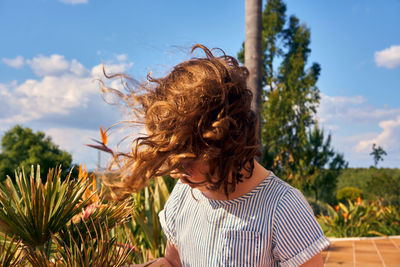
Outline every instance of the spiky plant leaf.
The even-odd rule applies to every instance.
[[[21,247],[21,241],[16,239],[15,237],[10,237],[6,234],[2,235],[0,235],[0,266],[5,267],[11,267],[22,266],[23,264],[22,260]]]
[[[121,202],[111,202],[105,203],[104,200],[97,204],[92,204],[86,207],[79,216],[79,217],[69,224],[65,225],[59,232],[60,237],[69,245],[69,240],[66,236],[73,236],[72,240],[78,242],[81,240],[79,235],[95,235],[96,232],[101,232],[101,228],[107,227],[107,229],[111,229],[129,219],[132,207],[132,201],[128,199]],[[93,224],[87,222],[94,221],[99,223]],[[103,202],[105,204],[100,204]]]
[[[81,221],[86,229],[82,230],[76,225],[72,223],[69,230],[65,234],[64,238],[54,237],[63,261],[66,266],[77,267],[97,267],[120,266],[125,265],[129,254],[132,250],[132,246],[128,244],[121,245],[117,242],[119,239],[118,235],[112,236],[110,234],[110,228],[108,227],[107,220],[101,221],[97,218],[95,222],[91,219]],[[94,228],[94,232],[90,230]]]
[[[158,219],[158,214],[163,208],[167,199],[168,199],[170,193],[162,177],[156,177],[150,184],[150,185],[143,190],[133,195],[135,203],[134,208],[132,211],[132,220],[124,225],[124,229],[123,230],[130,240],[137,248],[135,261],[140,262],[146,262],[151,258],[156,258],[162,256],[164,252],[166,244],[162,234],[162,229]]]
[[[51,169],[48,174],[47,182],[43,185],[40,175],[40,166],[37,167],[36,175],[32,165],[30,178],[26,177],[24,171],[16,172],[16,183],[15,185],[9,177],[4,183],[0,183],[0,231],[9,233],[21,239],[24,245],[44,251],[48,251],[51,235],[60,231],[71,219],[75,215],[79,213],[86,204],[87,200],[82,200],[82,196],[89,184],[80,180],[74,180],[70,179],[70,175],[62,182],[60,176],[61,168]]]

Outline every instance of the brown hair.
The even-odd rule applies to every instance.
[[[256,130],[258,121],[255,114],[251,109],[252,94],[246,85],[248,70],[244,67],[240,66],[235,58],[225,55],[221,49],[222,55],[217,57],[205,46],[197,44],[193,46],[192,51],[199,48],[203,50],[206,56],[202,58],[193,58],[176,65],[168,75],[162,78],[154,78],[149,75],[147,83],[142,84],[134,89],[130,88],[127,94],[118,93],[133,112],[138,122],[143,124],[147,131],[146,135],[133,140],[131,154],[117,154],[114,158],[114,163],[118,163],[118,173],[122,182],[109,184],[117,193],[118,197],[123,198],[126,193],[139,190],[145,186],[148,180],[156,176],[166,175],[177,169],[183,172],[182,161],[200,160],[208,164],[210,172],[206,175],[209,190],[222,190],[227,195],[235,190],[236,184],[242,181],[243,177],[241,172],[244,168],[251,176],[254,166],[254,158],[259,154]],[[105,76],[109,78],[118,77],[129,78],[122,74]],[[103,92],[117,91],[103,86]]]

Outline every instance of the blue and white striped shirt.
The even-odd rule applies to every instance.
[[[299,190],[292,187],[278,178],[272,172],[268,177],[250,192],[236,199],[226,201],[209,199],[196,189],[191,189],[188,185],[178,182],[159,216],[163,230],[169,241],[177,247],[183,267],[234,266],[299,266],[328,246],[329,242],[323,233],[315,218],[312,210]]]

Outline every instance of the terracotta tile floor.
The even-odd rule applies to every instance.
[[[400,267],[400,236],[393,236],[386,238],[331,238],[331,246],[325,251],[323,253],[324,262],[326,267],[346,266],[353,267],[357,266],[364,267],[376,266],[393,267],[397,266]]]

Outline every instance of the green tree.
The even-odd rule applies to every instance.
[[[44,133],[39,131],[40,132],[33,133],[31,129],[17,125],[5,133],[1,141],[0,166],[0,180],[4,180],[7,175],[14,178],[14,173],[17,168],[24,167],[30,169],[31,165],[41,164],[41,176],[45,179],[49,169],[61,165],[65,172],[67,172],[71,166],[72,161],[72,157],[70,153],[59,149],[58,145],[53,143],[50,137],[46,137]]]
[[[343,169],[347,168],[348,164],[344,159],[343,154],[337,153],[334,150],[331,146],[331,136],[330,134],[325,138],[324,130],[319,128],[318,124],[316,124],[311,132],[309,131],[305,148],[305,155],[301,163],[302,163],[301,167],[304,173],[304,177],[301,184],[303,191],[309,193],[313,193],[316,201],[322,200],[331,204],[335,201],[335,193],[338,177]]]
[[[301,181],[306,173],[302,168],[305,164],[307,140],[307,133],[315,122],[314,117],[320,97],[316,83],[320,74],[320,65],[316,63],[307,68],[308,57],[311,51],[309,47],[310,43],[310,31],[304,23],[300,23],[299,19],[295,16],[286,17],[286,5],[280,0],[267,1],[263,14],[262,24],[263,72],[264,98],[262,116],[263,165],[272,170],[283,178],[296,183]],[[244,54],[243,49],[238,54],[239,60],[243,60]]]
[[[372,147],[372,152],[369,154],[373,156],[374,163],[375,169],[378,165],[379,161],[383,161],[383,156],[388,154],[386,152],[382,147],[378,146],[378,148],[375,143],[374,143]]]
[[[377,198],[382,201],[386,204],[390,204],[395,206],[400,210],[400,175],[392,173],[384,169],[380,169],[373,173],[371,178],[367,183],[367,188],[371,199]]]

